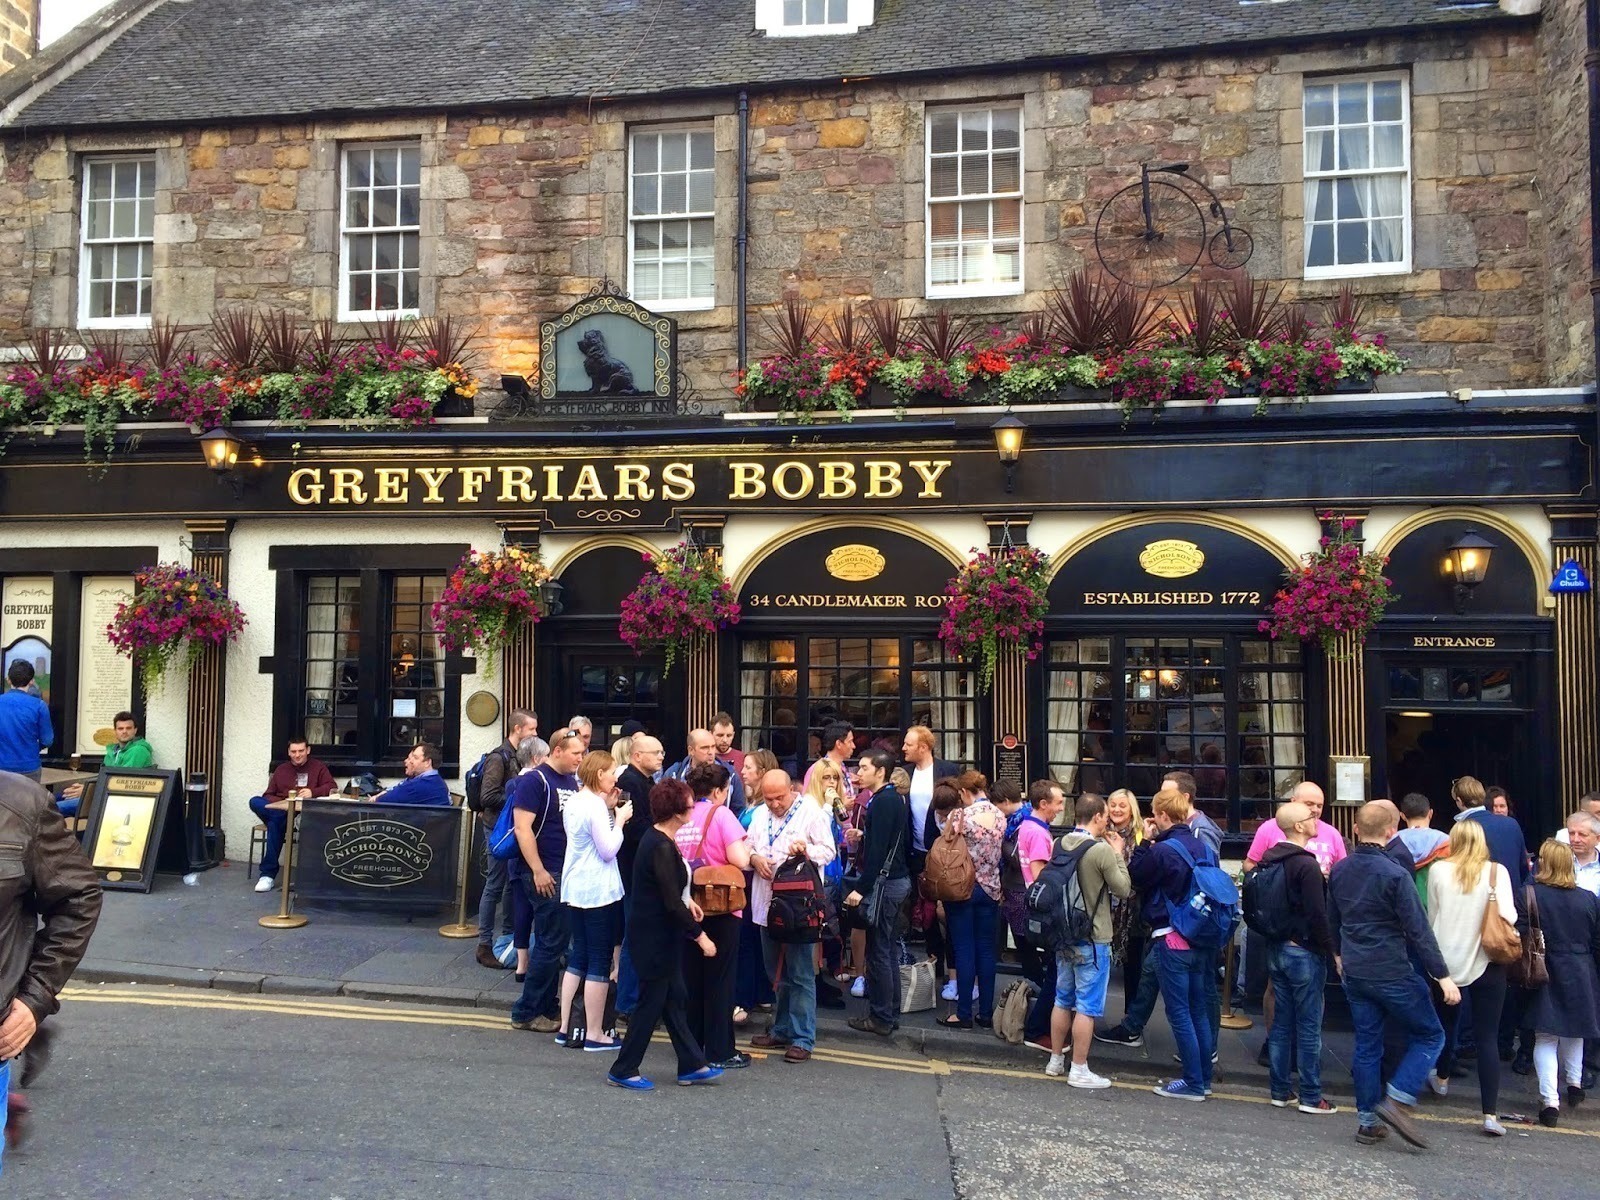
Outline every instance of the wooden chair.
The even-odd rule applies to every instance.
[[[84,782],[77,812],[74,816],[65,818],[68,828],[77,836],[82,837],[89,824],[90,812],[95,799],[95,789],[98,782],[97,778]]]

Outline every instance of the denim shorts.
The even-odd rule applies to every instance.
[[[1057,976],[1055,1007],[1073,1011],[1085,1016],[1097,1018],[1103,1017],[1110,975],[1110,946],[1096,943],[1079,943],[1057,951]]]
[[[598,908],[570,908],[571,937],[566,972],[596,982],[610,980],[613,953],[618,943],[618,931],[621,915],[621,901]]]

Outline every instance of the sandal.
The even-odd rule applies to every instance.
[[[969,1030],[973,1028],[973,1022],[969,1020],[963,1020],[957,1015],[952,1013],[934,1022],[938,1025],[945,1028]]]
[[[732,1012],[732,1021],[735,1026],[743,1026],[747,1024],[749,1020],[749,1015],[746,1009],[741,1007],[735,1006]]]

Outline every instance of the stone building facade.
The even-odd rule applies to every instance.
[[[245,806],[289,734],[308,731],[340,775],[394,774],[420,719],[439,737],[451,779],[500,738],[496,710],[538,703],[547,726],[584,711],[612,734],[633,718],[674,741],[720,708],[735,713],[745,748],[768,744],[803,769],[809,734],[842,713],[878,737],[926,720],[949,759],[1025,770],[1092,791],[1126,780],[1147,795],[1165,764],[1199,768],[1203,802],[1238,849],[1301,777],[1324,782],[1345,825],[1362,796],[1440,789],[1468,769],[1511,788],[1532,837],[1600,778],[1596,603],[1591,591],[1551,592],[1552,577],[1599,573],[1583,0],[1443,6],[1424,0],[1268,4],[1181,0],[1131,4],[848,1],[851,28],[775,37],[786,3],[686,0],[657,6],[646,36],[630,42],[613,0],[541,5],[213,0],[164,25],[165,0],[130,0],[54,58],[0,82],[0,343],[40,329],[197,325],[242,306],[281,310],[358,335],[375,314],[350,308],[360,281],[348,221],[384,226],[401,250],[385,311],[458,317],[477,330],[479,413],[420,430],[236,427],[246,449],[223,487],[177,421],[119,434],[91,480],[77,436],[45,426],[17,433],[0,476],[0,588],[46,587],[55,599],[64,756],[94,730],[74,691],[96,648],[85,605],[154,559],[184,558],[224,579],[251,617],[241,641],[137,708],[167,764],[222,780],[206,811],[238,854],[254,823]],[[1073,270],[1096,268],[1095,222],[1144,164],[1185,163],[1254,240],[1249,272],[1293,298],[1320,301],[1349,283],[1409,367],[1372,396],[1174,401],[1156,422],[1128,422],[1113,402],[1060,395],[1029,406],[933,405],[799,428],[738,405],[741,326],[751,361],[766,349],[766,319],[790,296],[829,312],[872,296],[1016,329]],[[663,413],[489,419],[497,374],[536,376],[541,328],[607,281],[677,321],[677,360],[703,403]],[[432,713],[390,687],[426,657],[425,606],[466,551],[511,544],[540,555],[567,589],[567,608],[509,647],[497,679],[460,654],[432,656]],[[937,637],[945,585],[975,547],[1025,543],[1052,556],[1045,643],[1037,660],[1009,652],[988,692]],[[1391,560],[1401,598],[1364,648],[1268,643],[1259,623],[1286,571],[1319,546],[1329,514]],[[747,612],[672,675],[619,641],[620,603],[650,553],[689,537],[720,559]],[[1317,205],[1367,186],[1308,163],[1345,135],[1355,176],[1382,138],[1399,215]],[[668,211],[692,228],[680,259],[692,296],[645,295],[651,220]],[[689,478],[693,493],[530,495],[538,479]],[[1495,543],[1493,566],[1469,604],[1441,573],[1441,558],[1469,533]],[[987,223],[988,277],[939,282],[955,210],[959,264],[968,220]],[[128,225],[98,294],[85,232],[116,193]],[[1319,236],[1359,226],[1360,269],[1310,269]],[[992,422],[1025,417],[1027,446],[1002,466]],[[417,480],[461,482],[446,503]],[[362,669],[334,668],[336,634]]]
[[[1255,237],[1250,272],[1304,298],[1328,296],[1339,282],[1304,279],[1303,93],[1305,81],[1398,72],[1409,92],[1411,269],[1358,280],[1379,327],[1428,383],[1485,388],[1577,383],[1593,375],[1586,316],[1587,134],[1575,0],[1553,0],[1541,25],[1522,20],[1229,54],[1176,53],[1110,59],[1072,68],[749,89],[749,309],[755,313],[793,294],[828,307],[866,297],[900,297],[925,310],[926,114],[947,106],[1018,104],[1024,132],[1022,288],[1013,294],[939,301],[962,313],[1005,321],[1041,306],[1041,294],[1076,268],[1095,265],[1092,227],[1107,198],[1136,178],[1140,162],[1187,161]],[[337,315],[338,165],[343,144],[414,139],[421,155],[421,312],[458,315],[480,326],[494,371],[532,371],[538,323],[604,278],[628,278],[628,132],[664,124],[705,126],[715,137],[714,304],[678,314],[693,380],[702,394],[727,396],[735,372],[736,93],[691,99],[606,100],[362,118],[202,123],[154,131],[134,126],[34,132],[20,120],[5,138],[0,213],[0,333],[75,322],[80,158],[88,154],[150,150],[156,157],[154,288],[160,315],[201,324],[221,308],[254,303],[317,318]]]

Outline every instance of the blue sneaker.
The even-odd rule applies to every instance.
[[[680,1086],[688,1086],[711,1083],[720,1077],[724,1073],[722,1068],[708,1065],[694,1072],[684,1075],[679,1075],[676,1080]]]
[[[654,1090],[653,1082],[642,1076],[634,1076],[627,1078],[619,1078],[608,1073],[606,1078],[609,1085],[631,1090],[643,1091]]]
[[[1204,1102],[1206,1095],[1203,1091],[1190,1090],[1182,1079],[1157,1085],[1153,1090],[1154,1094],[1167,1098],[1192,1102]]]
[[[586,1052],[617,1052],[620,1048],[620,1043],[616,1041],[596,1041],[585,1038],[582,1044],[582,1049]]]
[[[557,1032],[554,1037],[554,1044],[558,1046],[565,1047],[568,1043],[568,1037],[566,1033],[562,1032]]]

